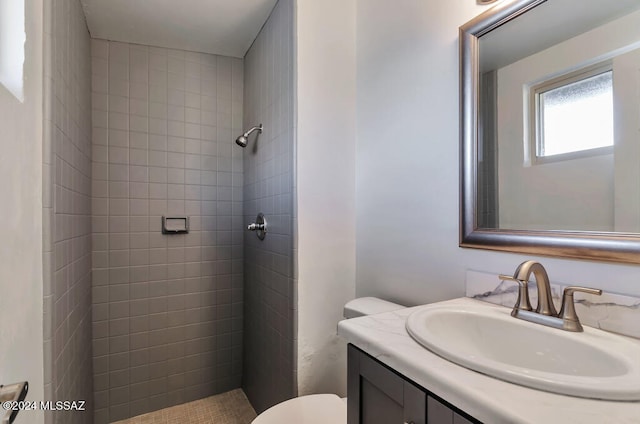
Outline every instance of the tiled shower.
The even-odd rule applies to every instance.
[[[242,130],[243,67],[241,59],[92,39],[92,138],[93,172],[92,177],[93,259],[93,355],[97,421],[117,420],[229,390],[240,386],[242,349],[242,151],[232,148],[232,136]],[[161,234],[161,217],[166,216],[189,216],[189,234]]]
[[[49,399],[89,399],[89,411],[83,414],[47,413],[47,423],[107,423],[242,387],[258,412],[296,394],[294,345],[295,279],[293,261],[294,114],[293,109],[293,1],[280,0],[244,59],[91,38],[79,0],[46,2],[45,125],[44,185],[45,230],[45,393]],[[189,234],[161,234],[161,216],[189,216]],[[263,243],[245,229],[259,211],[269,217],[269,234]],[[244,150],[232,142],[244,129],[262,122],[266,130]]]

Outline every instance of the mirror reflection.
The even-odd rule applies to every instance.
[[[478,228],[640,233],[640,0],[620,0],[601,2],[578,0],[549,0],[481,36],[479,40],[479,96],[476,211]]]

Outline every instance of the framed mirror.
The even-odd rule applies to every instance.
[[[460,214],[460,246],[540,255],[634,263],[640,263],[640,2],[636,0],[589,2],[582,0],[504,0],[460,28],[461,165]]]

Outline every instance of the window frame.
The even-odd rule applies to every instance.
[[[613,60],[608,60],[591,66],[585,67],[579,69],[537,82],[529,86],[529,107],[527,112],[530,132],[529,136],[528,153],[532,165],[543,164],[584,158],[602,155],[613,154],[614,145],[582,150],[547,156],[538,156],[538,147],[543,141],[543,124],[542,103],[540,98],[543,93],[605,73],[611,72],[613,77]]]

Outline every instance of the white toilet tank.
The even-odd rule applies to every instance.
[[[343,316],[347,319],[393,311],[405,308],[405,306],[390,302],[374,297],[364,297],[360,298],[357,298],[344,304]]]

